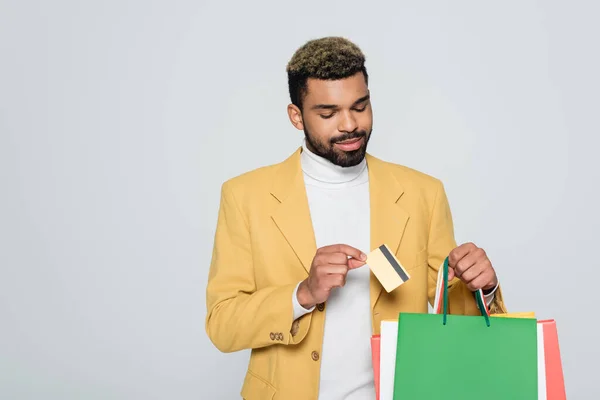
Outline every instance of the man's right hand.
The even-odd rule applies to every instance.
[[[359,250],[350,246],[343,244],[337,244],[335,245],[325,246],[318,249],[313,259],[310,270],[309,277],[300,283],[297,293],[298,303],[308,310],[317,304],[325,302],[328,298],[332,289],[338,287],[344,287],[348,271],[365,265],[366,255]]]

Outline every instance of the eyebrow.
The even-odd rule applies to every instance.
[[[332,110],[337,109],[340,107],[338,105],[328,104],[319,104],[312,107],[310,108],[314,110],[320,110],[318,109],[325,110]],[[365,96],[360,98],[353,103],[353,107],[370,99],[370,93]]]

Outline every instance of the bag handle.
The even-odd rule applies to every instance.
[[[443,325],[447,325],[447,318],[448,296],[448,281],[449,259],[450,258],[446,257],[443,264]],[[482,315],[484,316],[487,326],[490,327],[489,311],[486,304],[484,300],[483,293],[481,288],[474,293],[478,307]]]

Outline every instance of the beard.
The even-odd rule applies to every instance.
[[[341,135],[331,138],[328,142],[324,142],[315,137],[305,128],[304,131],[308,147],[311,151],[336,165],[343,167],[351,167],[360,164],[365,157],[368,142],[370,138],[372,130],[368,132],[364,131],[356,131],[349,133],[345,133]],[[335,144],[340,142],[360,138],[364,138],[363,142],[360,148],[352,151],[344,151],[335,147]]]

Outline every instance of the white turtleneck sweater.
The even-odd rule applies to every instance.
[[[348,272],[346,284],[343,288],[334,289],[326,303],[327,311],[325,322],[321,359],[319,400],[358,400],[375,399],[375,394],[370,344],[371,326],[369,287],[369,268],[365,266]],[[333,244],[343,243],[359,249],[367,255],[370,251],[370,207],[368,174],[366,160],[353,167],[343,168],[309,151],[304,143],[301,157],[301,161],[317,248]],[[298,318],[314,309],[307,310],[300,305],[295,291],[293,297],[294,317]]]
[[[371,334],[371,317],[369,289],[369,270],[367,265],[348,272],[346,286],[334,289],[326,303],[327,311],[325,320],[320,373],[319,400],[375,400],[375,394],[370,342]],[[304,142],[301,155],[301,162],[317,248],[333,244],[343,243],[359,249],[367,255],[370,251],[370,205],[368,171],[365,158],[358,166],[343,168],[309,151]],[[297,286],[292,298],[295,320],[316,308],[306,309],[299,304],[297,297]],[[485,297],[489,306],[494,297],[495,290]]]

